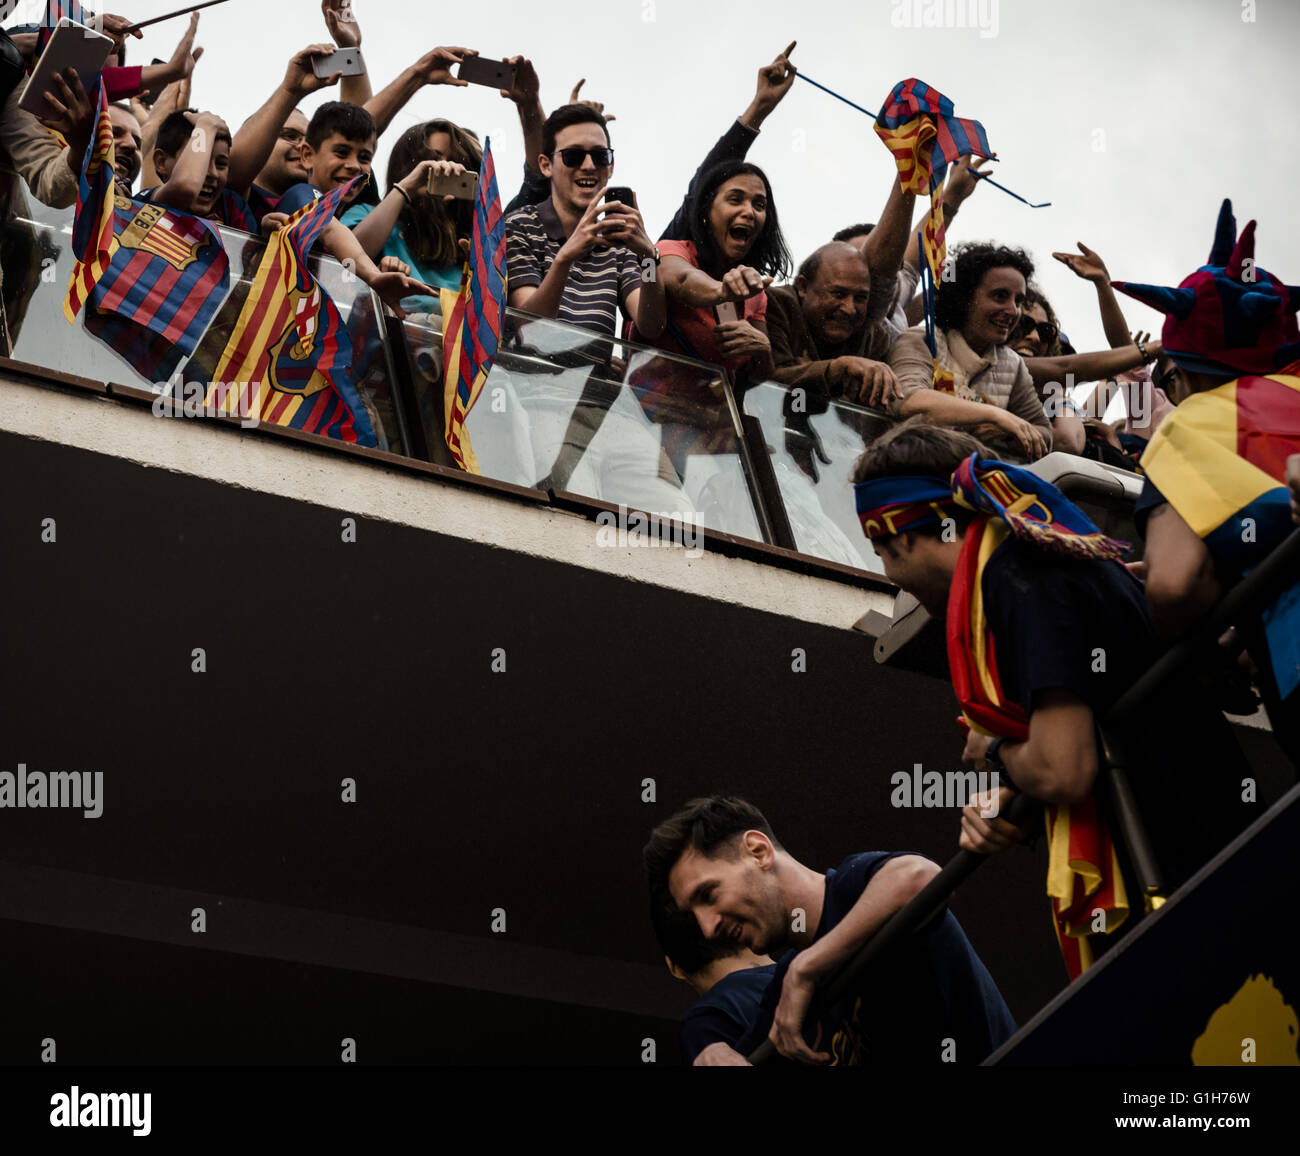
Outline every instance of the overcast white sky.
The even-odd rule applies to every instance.
[[[1049,256],[1081,239],[1104,256],[1114,278],[1174,284],[1206,259],[1219,202],[1230,195],[1240,221],[1259,219],[1257,260],[1285,281],[1300,284],[1297,208],[1300,6],[1293,0],[1092,0],[988,0],[945,5],[968,26],[929,28],[899,26],[937,5],[889,0],[748,0],[489,0],[433,6],[394,0],[354,0],[375,89],[435,44],[461,44],[497,58],[522,52],[536,63],[547,110],[567,100],[573,82],[586,76],[583,96],[605,101],[617,158],[614,182],[633,186],[652,234],[663,230],[702,155],[752,97],[757,68],[795,39],[794,62],[810,76],[875,111],[896,81],[916,75],[954,100],[958,115],[980,119],[998,156],[998,179],[1031,201],[1052,201],[1052,207],[1033,211],[992,187],[981,187],[956,220],[950,240],[989,239],[1027,247],[1069,336],[1080,349],[1105,347],[1093,290]],[[867,117],[800,80],[766,125],[750,156],[767,171],[796,262],[845,224],[876,218],[888,192],[893,163]],[[319,0],[234,0],[202,14],[198,41],[207,51],[195,74],[194,101],[238,125],[270,93],[294,50],[326,38]],[[492,137],[503,201],[515,194],[523,156],[514,106],[490,89],[422,89],[380,144],[380,178],[392,139],[415,121],[442,115]],[[186,18],[153,27],[133,49],[133,62],[170,55]],[[138,20],[184,6],[187,0],[113,0],[106,7]],[[1124,305],[1131,326],[1159,329],[1160,316],[1135,302]]]

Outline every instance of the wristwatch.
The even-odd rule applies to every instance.
[[[999,736],[993,738],[985,752],[984,759],[990,770],[995,771],[1005,781],[1007,785],[1015,789],[1015,785],[1000,757],[1000,750],[1005,741],[1003,737]]]

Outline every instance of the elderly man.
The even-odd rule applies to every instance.
[[[879,222],[859,246],[834,241],[815,250],[801,265],[793,285],[768,289],[768,326],[775,368],[773,378],[787,386],[882,408],[899,395],[897,379],[885,360],[891,342],[883,321],[892,302],[898,271],[907,242],[914,195],[903,192],[895,179],[888,202]]]

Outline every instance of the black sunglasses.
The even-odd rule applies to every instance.
[[[1020,340],[1036,330],[1042,343],[1045,347],[1053,344],[1059,333],[1059,328],[1049,321],[1036,322],[1030,315],[1022,315],[1013,334],[1013,340]]]
[[[606,146],[593,148],[569,147],[557,150],[564,164],[570,168],[579,168],[587,156],[591,157],[594,165],[598,168],[612,166],[614,159],[614,152],[612,148]]]

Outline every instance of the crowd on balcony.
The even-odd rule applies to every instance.
[[[933,345],[925,333],[915,195],[892,178],[877,222],[845,225],[809,254],[790,254],[771,177],[747,156],[797,77],[791,46],[758,70],[754,98],[702,159],[657,240],[629,190],[616,186],[612,117],[575,88],[566,104],[547,112],[530,59],[506,58],[527,161],[522,186],[505,208],[509,305],[520,311],[727,369],[738,391],[771,380],[815,406],[834,398],[880,410],[900,423],[868,446],[855,475],[862,526],[895,582],[948,622],[954,686],[969,723],[964,761],[1001,770],[1000,809],[1021,791],[1054,808],[1048,823],[1097,833],[1090,806],[1101,765],[1094,727],[1165,642],[1188,632],[1300,523],[1300,335],[1295,318],[1300,296],[1255,263],[1253,222],[1240,233],[1226,201],[1207,264],[1176,289],[1118,286],[1168,317],[1160,339],[1130,331],[1104,259],[1085,245],[1052,256],[1095,287],[1108,349],[1076,352],[1036,277],[1033,258],[1014,244],[969,242],[953,246],[949,271],[935,286]],[[431,190],[433,180],[475,175],[484,157],[479,134],[437,112],[394,142],[381,191],[371,173],[379,141],[399,111],[428,87],[467,85],[456,70],[478,54],[467,47],[433,47],[377,93],[366,74],[318,76],[312,61],[363,39],[348,0],[322,0],[328,42],[295,51],[265,103],[236,131],[217,112],[190,108],[198,14],[166,63],[128,67],[129,19],[102,17],[117,46],[105,70],[120,195],[267,236],[320,196],[348,187],[321,239],[399,315],[458,285],[474,224],[470,200]],[[647,851],[656,927],[675,974],[714,999],[689,1024],[690,1051],[730,1063],[770,1031],[784,1054],[811,1062],[830,1056],[800,1032],[814,983],[928,882],[934,866],[916,856],[858,855],[824,878],[785,852],[763,815],[740,800],[700,800],[657,830]],[[1145,748],[1152,840],[1177,884],[1256,814],[1237,797],[1242,775],[1213,703],[1185,687],[1157,708],[1201,721],[1181,734],[1182,747]],[[888,1000],[863,992],[898,1058],[955,1032],[965,1059],[982,1059],[1014,1026],[992,980],[949,914],[898,970]],[[37,29],[11,28],[4,47],[18,64],[0,124],[0,148],[35,196],[55,208],[74,205],[96,111],[81,76],[56,75],[44,122],[18,106],[22,60],[36,51]],[[998,459],[998,445],[1031,462],[1056,449],[1147,474],[1138,517],[1148,539],[1145,562],[1119,566],[1120,549],[1050,485]],[[1298,693],[1287,676],[1286,624],[1245,640],[1258,672],[1285,653],[1262,693],[1276,732],[1296,751]],[[992,854],[1020,842],[1025,833],[987,811],[987,798],[962,812],[961,846]],[[987,161],[968,156],[950,166],[941,200],[948,229],[985,177]],[[1103,950],[1067,896],[1054,898],[1066,958]],[[833,1052],[847,1062],[873,1047],[857,1010],[839,1021]],[[1064,381],[1101,383],[1086,410],[1072,401]],[[1083,905],[1126,911],[1120,885]],[[297,106],[310,94],[339,89],[308,118]],[[1111,425],[1102,418],[1117,389],[1127,414]],[[796,907],[821,914],[793,932],[787,917]],[[768,953],[792,946],[806,950],[778,968]],[[667,483],[645,508],[677,499]]]
[[[893,181],[877,223],[846,226],[795,265],[782,231],[776,194],[766,171],[746,159],[764,124],[793,86],[792,46],[759,70],[754,98],[701,161],[668,225],[655,241],[629,190],[617,189],[610,120],[600,102],[578,98],[548,113],[539,100],[539,78],[529,58],[508,57],[513,86],[500,92],[517,106],[526,159],[524,182],[507,207],[509,304],[518,310],[642,342],[728,369],[738,389],[770,379],[819,400],[842,397],[900,417],[916,413],[967,428],[1032,460],[1056,448],[1130,468],[1169,407],[1165,388],[1173,368],[1156,339],[1131,337],[1098,254],[1053,254],[1096,287],[1110,350],[1078,354],[1069,346],[1023,250],[984,244],[959,245],[935,299],[936,348],[932,354],[920,329],[920,240],[913,240],[914,197]],[[405,131],[392,147],[382,192],[371,170],[380,138],[403,108],[428,86],[465,86],[457,67],[478,53],[463,47],[434,47],[377,93],[367,74],[316,76],[313,60],[362,42],[361,23],[347,0],[322,0],[323,23],[331,39],[295,52],[263,105],[235,131],[219,112],[189,108],[191,79],[204,51],[195,45],[200,15],[193,14],[169,61],[129,68],[130,20],[109,13],[101,24],[118,44],[104,71],[120,193],[251,232],[271,233],[310,200],[360,176],[367,178],[345,197],[322,243],[400,312],[458,284],[473,221],[470,201],[430,193],[430,179],[476,173],[483,150],[476,132],[440,115]],[[3,150],[38,198],[55,207],[75,205],[81,160],[91,139],[94,109],[86,78],[56,75],[48,99],[59,115],[42,123],[17,105],[21,83],[7,97],[3,125]],[[967,157],[951,168],[942,196],[948,225],[979,185],[983,162]],[[1067,397],[1066,380],[1102,382],[1085,414]],[[9,48],[29,60],[36,51],[37,27],[10,29]],[[1120,386],[1129,414],[1111,426],[1100,420],[1107,401]],[[297,107],[309,94],[338,89],[309,119]],[[952,378],[950,388],[933,389],[934,362]]]

